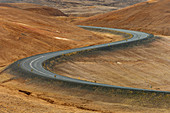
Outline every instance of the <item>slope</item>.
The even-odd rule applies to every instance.
[[[136,30],[143,31],[156,34],[170,35],[170,6],[170,1],[168,0],[154,0],[146,2],[145,2],[134,5],[120,10],[110,12],[103,14],[98,15],[76,22],[76,24],[86,25],[101,26],[109,27],[120,28]]]
[[[79,47],[96,44],[99,43],[104,43],[108,41],[111,41],[110,38],[104,38],[97,35],[88,31],[82,29],[70,24],[66,23],[63,21],[59,21],[52,17],[40,15],[36,13],[34,13],[16,8],[0,6],[0,66],[3,66],[19,59],[22,58],[41,53],[68,49]]]
[[[24,3],[0,3],[0,6],[9,7],[21,9],[29,11],[40,14],[48,16],[68,16],[59,10],[54,8],[53,8],[45,6],[38,5],[34,4]]]
[[[145,1],[147,0],[0,0],[1,3],[32,3],[47,6],[59,9],[63,12],[67,14],[69,14],[79,16],[88,16],[92,15],[106,12],[118,9],[131,5],[141,2]]]

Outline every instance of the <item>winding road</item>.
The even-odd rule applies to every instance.
[[[14,66],[18,66],[22,72],[23,73],[30,73],[32,74],[50,79],[53,79],[61,81],[78,85],[86,85],[94,87],[94,86],[114,89],[129,90],[136,91],[149,92],[164,93],[169,94],[170,92],[164,91],[151,90],[134,88],[127,87],[123,87],[110,85],[97,83],[86,81],[75,79],[59,75],[55,73],[53,73],[43,68],[42,64],[46,61],[51,58],[62,56],[62,55],[74,52],[78,52],[82,51],[95,49],[108,47],[109,46],[113,46],[117,45],[126,44],[139,41],[148,39],[149,38],[153,38],[153,36],[154,35],[141,32],[128,30],[120,29],[108,28],[102,27],[84,26],[80,26],[78,27],[84,28],[97,29],[110,30],[127,33],[132,35],[132,38],[125,40],[109,43],[105,44],[90,46],[86,47],[78,48],[67,50],[54,52],[42,54],[37,55],[22,59],[12,64]],[[14,69],[13,71],[15,71]]]

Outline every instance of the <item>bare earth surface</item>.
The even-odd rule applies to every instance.
[[[151,1],[144,2],[122,9],[110,12],[103,14],[98,15],[90,17],[79,21],[75,23],[78,24],[85,25],[98,26],[102,26],[114,28],[120,28],[129,29],[133,30],[142,31],[155,34],[162,34],[168,36],[170,35],[170,6],[170,1],[168,0],[149,0]]]
[[[0,112],[3,113],[78,113],[146,113],[154,112],[152,113],[169,113],[170,111],[168,105],[160,105],[160,103],[151,102],[152,105],[144,103],[145,97],[143,101],[139,98],[124,99],[118,95],[113,95],[97,92],[93,92],[71,88],[59,87],[49,82],[44,84],[42,81],[20,78],[3,72],[7,65],[19,59],[38,54],[48,52],[68,49],[116,41],[124,39],[122,37],[105,33],[104,35],[96,32],[90,32],[77,27],[61,20],[64,18],[56,19],[56,13],[46,13],[49,11],[59,11],[55,9],[51,9],[45,10],[41,7],[36,5],[21,4],[7,5],[1,4],[0,7]],[[88,56],[77,56],[69,61],[56,65],[53,71],[62,75],[85,80],[101,83],[132,87],[170,91],[169,71],[170,63],[170,52],[169,45],[170,41],[169,37],[164,37],[147,44],[113,51],[97,51]],[[118,16],[110,19],[110,23],[105,23],[105,26],[110,27],[118,27],[114,23],[118,23],[124,28],[132,27],[132,29],[151,32],[168,35],[169,27],[169,9],[168,0],[162,0],[162,2],[154,2],[144,3],[125,9],[118,11]],[[103,21],[98,23],[97,18],[96,23],[93,19],[100,16],[92,17],[92,22],[93,23],[84,23],[87,25],[94,25],[98,26],[103,25]],[[105,18],[105,16],[101,16],[101,21]],[[123,16],[129,14],[130,18]],[[151,23],[149,24],[143,24],[142,22]],[[120,20],[121,17],[127,21]],[[31,7],[31,10],[24,10]],[[112,24],[112,19],[116,20]],[[54,4],[55,0],[50,1]],[[152,11],[159,12],[154,14]],[[113,13],[111,11],[107,16]],[[135,18],[139,16],[141,19]],[[131,24],[132,20],[135,24]],[[5,2],[9,1],[11,0],[5,0]],[[110,18],[106,19],[107,22]],[[154,21],[152,22],[148,21],[146,20]],[[141,25],[138,27],[135,25]]]
[[[100,94],[100,92],[96,92],[98,93],[87,91],[82,89],[82,90],[72,88],[68,89],[63,87],[59,87],[53,86],[53,84],[48,83],[44,83],[37,84],[35,80],[28,80],[30,79],[25,80],[20,78],[18,79],[11,79],[15,76],[4,73],[3,72],[0,76],[1,77],[0,84],[0,112],[3,113],[9,112],[10,113],[44,113],[99,113],[144,113],[148,112],[161,113],[166,113],[170,112],[169,108],[150,107],[144,106],[143,107],[138,103],[143,103],[143,101],[139,102],[133,102],[134,100],[133,99],[127,100],[122,101],[121,96],[112,96],[104,94]]]
[[[157,39],[154,41],[150,43],[144,45],[140,45],[135,47],[118,50],[111,50],[95,51],[92,53],[88,55],[75,55],[71,57],[68,61],[61,63],[56,63],[55,68],[52,69],[55,73],[73,78],[91,81],[94,82],[107,84],[120,86],[131,87],[150,89],[170,91],[170,80],[169,82],[170,74],[170,40],[167,36],[163,38]]]
[[[59,9],[65,13],[69,15],[82,16],[87,16],[94,15],[100,13],[102,13],[115,10],[126,7],[127,6],[135,4],[140,2],[147,1],[145,0],[0,0],[0,3],[30,3],[42,5],[51,7]]]
[[[36,4],[22,3],[0,3],[1,8],[2,6],[6,7],[10,7],[24,10],[36,13],[47,16],[66,16],[66,14],[65,14],[59,10],[54,8],[43,6],[38,5]]]
[[[56,20],[55,17],[51,17],[43,15],[42,13],[38,14],[33,12],[22,10],[26,7],[31,7],[26,3],[22,8],[17,4],[9,5],[5,6],[1,4],[0,9],[0,45],[0,107],[0,112],[4,113],[9,112],[24,112],[31,113],[29,112],[40,113],[57,113],[74,112],[78,113],[91,112],[91,113],[98,112],[107,111],[111,108],[109,107],[106,109],[100,110],[100,101],[98,106],[91,100],[87,100],[83,98],[80,98],[74,94],[76,96],[69,96],[71,91],[66,92],[68,93],[63,92],[63,89],[54,90],[44,89],[50,86],[42,86],[38,87],[33,85],[29,82],[30,80],[25,81],[21,79],[14,80],[15,76],[4,73],[1,73],[6,66],[15,61],[23,58],[37,54],[54,51],[69,49],[77,47],[87,46],[97,44],[99,44],[116,41],[119,39],[122,40],[123,38],[119,36],[108,34],[101,34],[94,32],[90,32],[63,21]],[[86,107],[86,103],[88,103],[92,101],[93,102]],[[106,106],[105,103],[102,105]],[[12,7],[14,6],[17,7],[17,8]]]
[[[4,66],[22,58],[24,58],[33,55],[47,52],[63,50],[74,48],[91,45],[96,44],[106,43],[107,42],[114,41],[114,38],[106,37],[101,36],[88,31],[77,27],[77,26],[65,22],[60,20],[56,20],[55,17],[47,16],[42,15],[41,13],[39,14],[33,12],[27,11],[21,9],[17,9],[22,6],[15,4],[8,6],[0,6],[0,66]],[[22,8],[26,7],[30,7],[30,5],[25,3],[22,7]],[[17,6],[17,8],[16,8],[10,7],[13,6]]]

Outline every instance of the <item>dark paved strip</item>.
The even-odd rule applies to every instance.
[[[121,29],[107,28],[101,27],[83,26],[79,26],[79,27],[87,29],[87,28],[94,29],[112,30],[129,34],[133,35],[132,36],[132,38],[125,40],[109,43],[98,45],[90,46],[86,47],[78,48],[67,50],[54,52],[42,54],[37,55],[22,59],[12,64],[14,68],[14,66],[18,66],[20,73],[25,74],[29,73],[30,74],[35,75],[38,77],[44,77],[48,79],[52,79],[57,81],[61,81],[65,83],[70,85],[70,84],[75,86],[79,85],[85,87],[99,87],[109,89],[117,89],[130,91],[143,92],[150,92],[157,93],[170,94],[170,92],[164,91],[151,90],[134,88],[117,86],[104,84],[97,83],[86,81],[75,79],[59,75],[55,73],[53,73],[43,68],[42,64],[52,58],[57,57],[74,52],[79,52],[87,50],[97,49],[101,48],[105,48],[109,46],[113,46],[117,45],[128,44],[155,37],[151,34],[150,34],[142,32],[127,30]],[[14,69],[13,71],[15,71]]]

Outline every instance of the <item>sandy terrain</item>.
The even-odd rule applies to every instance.
[[[90,17],[79,21],[75,23],[77,24],[88,25],[97,26],[101,26],[117,28],[121,28],[134,30],[143,31],[151,33],[156,34],[170,35],[170,11],[170,4],[169,0],[153,0],[151,1],[145,2],[134,5],[131,6],[126,8],[110,12],[103,14],[98,15]]]
[[[170,50],[169,46],[170,40],[168,37],[164,38],[158,39],[150,43],[144,45],[140,45],[135,47],[130,47],[126,49],[116,50],[96,51],[86,55],[73,55],[69,60],[62,63],[56,63],[55,67],[52,67],[52,71],[53,71],[58,74],[66,76],[73,78],[85,80],[94,82],[107,84],[120,86],[131,87],[150,89],[170,91],[170,80],[169,82],[170,74]]]

